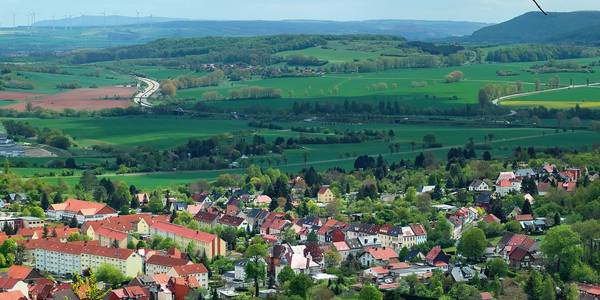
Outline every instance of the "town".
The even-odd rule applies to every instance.
[[[428,185],[409,187],[404,191],[387,192],[381,187],[392,173],[407,172],[411,167],[388,166],[380,156],[375,164],[387,175],[374,181],[352,182],[374,171],[371,167],[354,171],[352,175],[333,170],[323,173],[316,172],[312,167],[299,174],[289,177],[277,170],[250,166],[245,176],[222,175],[213,185],[203,180],[188,186],[185,191],[139,191],[134,187],[110,192],[110,198],[124,197],[126,207],[116,210],[111,204],[63,197],[61,192],[8,193],[2,201],[0,264],[6,268],[0,281],[0,299],[238,299],[245,297],[270,298],[280,294],[315,299],[330,299],[337,296],[373,299],[419,296],[423,299],[508,299],[526,296],[535,299],[551,299],[546,295],[568,299],[567,294],[580,295],[581,299],[597,299],[600,287],[592,285],[598,280],[599,224],[597,220],[582,221],[598,214],[599,173],[584,166],[560,166],[546,162],[536,167],[517,162],[489,178],[481,176],[463,184],[450,184],[453,175],[467,179],[459,163],[450,167],[446,181],[433,172],[428,175]],[[91,171],[86,171],[79,181],[80,195],[99,199],[99,191],[115,184],[97,179]],[[595,202],[594,207],[583,205],[589,215],[578,214],[575,221],[566,219],[560,212],[563,206],[578,210],[576,201]],[[3,181],[9,183],[18,180],[6,165]],[[521,287],[515,276],[525,276],[525,289]],[[489,163],[481,174],[491,174]],[[556,272],[556,280],[547,273]]]

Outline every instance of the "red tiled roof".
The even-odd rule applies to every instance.
[[[520,246],[528,250],[535,244],[535,240],[532,239],[525,235],[521,234],[513,234],[506,242],[505,247],[507,246],[512,248],[515,247]]]
[[[211,223],[217,219],[219,215],[217,214],[204,211],[200,211],[193,217],[197,220],[204,223]]]
[[[289,225],[289,221],[282,219],[276,219],[272,221],[269,227],[272,229],[278,230],[282,230],[288,223]]]
[[[387,269],[381,266],[375,266],[377,267],[373,267],[370,269],[372,273],[374,273],[378,275],[384,275],[389,273],[390,271]]]
[[[173,268],[176,273],[180,276],[182,276],[182,277],[191,275],[204,273],[208,273],[207,269],[203,264],[199,263],[197,264],[191,264],[179,266],[174,266]]]
[[[600,286],[596,285],[584,284],[580,284],[579,283],[578,288],[581,292],[586,294],[595,296],[600,297]]]
[[[149,291],[146,289],[139,286],[127,286],[120,289],[116,289],[111,291],[111,294],[115,296],[119,299],[148,299],[149,295]],[[112,296],[111,299],[113,298]]]
[[[23,245],[28,249],[44,249],[49,251],[72,254],[73,255],[79,255],[83,254],[107,257],[124,260],[130,257],[135,251],[128,249],[114,248],[102,247],[86,243],[63,243],[47,239],[39,239],[25,242]]]
[[[159,284],[162,285],[166,285],[169,281],[170,277],[166,274],[163,273],[159,274],[155,274],[153,277],[154,281]]]
[[[151,257],[147,259],[146,264],[150,264],[164,266],[171,267],[185,265],[189,263],[189,261],[185,259],[181,259],[175,258],[169,256],[157,255],[152,255]]]
[[[5,278],[0,277],[0,289],[3,290],[7,290],[11,289],[20,281],[19,279],[9,278],[5,277]]]
[[[237,227],[241,225],[244,221],[244,219],[239,217],[227,215],[223,215],[218,221],[218,223],[230,226]]]
[[[509,254],[509,259],[515,261],[521,261],[528,255],[530,255],[528,251],[528,250],[523,247],[519,246],[516,246]]]
[[[440,246],[435,246],[427,253],[426,258],[427,261],[433,261],[439,254],[442,250]]]
[[[534,219],[532,215],[530,214],[525,214],[521,215],[517,215],[513,218],[517,221],[530,221]]]
[[[53,227],[47,227],[48,235],[49,236],[53,235],[53,232],[56,231],[57,238],[68,238],[71,234],[80,232],[78,228],[70,228],[66,226],[62,225],[58,225]],[[36,228],[21,228],[18,232],[18,234],[24,237],[31,237],[37,234],[37,238],[43,238],[43,231],[44,231],[43,227],[38,227]]]
[[[189,239],[194,240],[200,241],[204,243],[210,243],[218,237],[214,235],[209,233],[193,230],[183,226],[172,224],[165,222],[155,222],[151,227],[157,230],[174,234],[174,235]]]
[[[422,236],[427,234],[427,233],[423,225],[421,224],[410,224],[410,227],[415,235],[418,236]]]
[[[0,300],[25,300],[27,299],[21,292],[17,290],[18,291],[2,292],[0,294]]]
[[[398,255],[393,249],[386,247],[379,248],[369,247],[366,251],[370,254],[377,260],[382,260],[386,261],[391,259],[394,258],[398,258]]]
[[[406,269],[410,268],[410,265],[408,263],[404,262],[396,262],[389,264],[390,269]]]
[[[48,210],[61,211],[66,211],[77,214],[89,215],[100,214],[115,214],[118,212],[103,203],[99,203],[95,202],[73,199],[69,199],[65,201],[66,202],[51,205]]]
[[[320,188],[318,192],[318,194],[323,194],[328,190],[331,188],[328,186],[324,186]]]
[[[481,299],[484,300],[491,300],[493,299],[493,295],[491,293],[487,292],[481,292],[480,295]]]
[[[100,236],[111,239],[120,241],[124,240],[128,238],[128,234],[123,232],[103,227],[99,227],[101,228],[96,229],[95,233],[99,236]]]
[[[349,225],[345,223],[331,218],[329,218],[319,229],[317,232],[318,235],[324,235],[332,229],[339,228],[344,228],[348,226]]]
[[[500,223],[501,221],[500,219],[493,214],[486,215],[483,219],[484,222],[489,224],[492,223]]]
[[[33,269],[29,267],[25,266],[18,265],[14,265],[7,269],[7,277],[19,280],[23,280],[27,278],[32,271]]]
[[[341,241],[339,242],[334,242],[333,245],[339,253],[339,251],[346,251],[350,250],[349,246],[348,245],[345,241]]]

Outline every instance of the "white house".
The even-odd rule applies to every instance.
[[[104,203],[100,203],[73,199],[69,199],[62,203],[52,204],[48,209],[46,213],[49,219],[60,221],[65,220],[70,220],[75,216],[79,224],[89,221],[97,221],[118,216],[118,212]]]
[[[484,191],[490,191],[491,188],[490,187],[485,181],[478,179],[476,179],[469,185],[468,190],[471,191],[481,192]]]

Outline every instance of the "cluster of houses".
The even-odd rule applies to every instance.
[[[14,228],[14,235],[0,234],[0,242],[13,236],[24,249],[23,266],[13,266],[0,276],[0,299],[80,299],[78,292],[71,290],[68,280],[73,274],[84,274],[106,264],[111,265],[133,280],[128,285],[111,291],[107,299],[184,299],[192,297],[198,288],[209,288],[209,271],[203,264],[192,262],[189,255],[175,248],[160,250],[148,249],[142,241],[154,236],[171,239],[184,249],[196,249],[198,255],[211,259],[228,255],[228,243],[214,234],[174,224],[171,214],[155,215],[140,212],[132,215],[122,215],[105,204],[69,199],[61,203],[52,204],[46,211],[46,219],[8,215],[0,216],[0,226]],[[427,279],[435,269],[446,272],[457,282],[467,281],[476,276],[485,277],[483,270],[474,266],[458,264],[438,245],[425,254],[416,247],[427,241],[427,228],[435,227],[435,221],[427,226],[416,223],[405,224],[401,226],[388,224],[379,225],[360,223],[361,214],[352,215],[351,222],[313,216],[299,217],[279,211],[270,211],[265,208],[274,200],[265,195],[253,195],[240,189],[233,189],[224,194],[194,193],[189,201],[181,201],[172,197],[164,197],[163,204],[173,212],[186,211],[206,230],[229,228],[259,235],[269,244],[268,255],[263,258],[269,278],[276,279],[283,268],[289,267],[296,273],[307,274],[317,281],[337,278],[326,272],[329,262],[324,253],[337,252],[341,260],[334,263],[352,261],[361,268],[363,278],[375,284],[382,290],[398,288],[401,277],[412,275]],[[570,192],[574,191],[583,173],[577,169],[567,169],[560,171],[554,165],[544,165],[540,170],[520,169],[513,172],[501,172],[493,184],[486,180],[476,180],[467,188],[476,194],[474,207],[457,207],[449,205],[433,205],[434,209],[443,212],[451,225],[453,238],[458,240],[465,229],[481,222],[500,223],[500,219],[489,211],[490,198],[521,192],[523,184],[535,184],[539,196],[548,191],[546,185]],[[496,246],[486,249],[486,259],[503,258],[513,269],[535,268],[542,262],[537,241],[524,234],[507,233]],[[222,298],[235,297],[237,288],[247,285],[245,267],[248,261],[241,257],[235,261],[234,270],[224,273],[225,286],[217,290]],[[543,231],[548,227],[546,220],[522,213],[516,208],[507,218],[518,221],[526,232]],[[319,188],[315,201],[321,205],[333,204],[337,197],[329,186]],[[10,194],[3,200],[7,202],[26,201],[26,195]],[[149,204],[148,194],[134,195],[141,208]],[[432,193],[435,188],[421,188],[418,193]],[[51,280],[39,274],[52,273],[58,280]],[[535,195],[525,194],[525,199],[533,203]],[[294,190],[294,183],[291,193],[302,195],[302,190]],[[595,293],[594,288],[586,287],[587,293]],[[295,237],[293,242],[289,242],[289,236]],[[302,181],[296,178],[293,183]]]
[[[483,193],[491,196],[492,192],[496,196],[503,197],[512,193],[521,193],[524,181],[529,180],[535,184],[538,196],[543,196],[549,192],[552,188],[560,188],[568,192],[574,192],[577,187],[577,182],[581,179],[583,174],[581,169],[577,168],[566,168],[560,171],[556,165],[550,164],[545,164],[540,168],[535,170],[532,168],[520,168],[515,171],[501,172],[493,183],[491,181],[483,179],[476,179],[468,186],[468,190],[474,192]],[[598,174],[594,174],[587,177],[591,181],[598,179]],[[537,195],[530,195],[529,196],[534,197]]]

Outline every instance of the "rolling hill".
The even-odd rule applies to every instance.
[[[154,17],[132,17],[115,15],[101,16],[93,16],[83,15],[77,17],[52,20],[45,20],[37,22],[32,25],[35,27],[101,27],[108,26],[112,27],[139,24],[148,24],[161,23],[175,21],[181,21],[186,19],[176,18]]]
[[[499,43],[497,44],[510,43],[584,43],[588,44],[598,42],[597,36],[600,34],[593,34],[594,28],[600,28],[600,11],[579,11],[563,13],[555,12],[544,15],[540,12],[530,12],[505,22],[480,29],[474,32],[468,40],[474,42]]]
[[[103,17],[86,17],[78,21],[81,26],[75,26],[75,19],[50,22],[38,22],[35,27],[8,28],[0,29],[0,53],[62,51],[84,48],[101,48],[141,44],[162,38],[190,38],[211,36],[238,37],[290,34],[329,34],[333,35],[352,34],[369,34],[401,36],[411,40],[434,40],[449,37],[466,36],[489,24],[469,22],[447,21],[391,20],[354,21],[348,22],[306,20],[262,21],[179,21],[159,22],[163,18],[153,18],[152,23],[111,26],[109,20],[107,26],[99,26],[105,22]],[[134,22],[138,19],[122,17],[121,22]],[[151,22],[146,18],[142,18],[139,22]],[[84,26],[98,24],[92,27]]]

